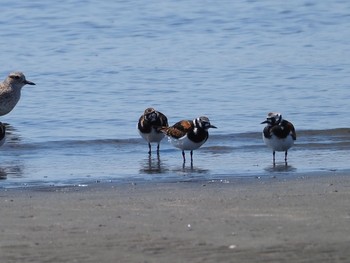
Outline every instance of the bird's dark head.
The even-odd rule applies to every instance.
[[[157,120],[158,116],[158,112],[153,108],[147,108],[144,112],[144,119],[149,122],[152,122]]]

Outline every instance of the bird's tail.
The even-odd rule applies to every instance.
[[[161,132],[167,135],[168,135],[169,127],[165,126],[159,126],[156,128],[158,132]]]

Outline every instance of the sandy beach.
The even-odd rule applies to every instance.
[[[348,262],[350,255],[350,177],[346,174],[330,172],[324,175],[310,175],[293,178],[266,178],[234,179],[229,182],[146,183],[132,184],[98,184],[81,187],[14,189],[1,189],[1,226],[0,253],[2,262],[255,262]]]

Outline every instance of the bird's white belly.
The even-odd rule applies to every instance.
[[[271,138],[265,138],[263,134],[263,139],[266,145],[270,148],[275,151],[286,151],[293,146],[294,142],[294,141],[291,135],[289,135],[285,138],[279,138],[274,135],[273,134]]]
[[[204,141],[197,143],[190,140],[189,140],[187,136],[184,136],[178,139],[170,137],[168,137],[169,139],[169,141],[173,146],[182,150],[194,150],[198,149],[201,145],[203,145],[205,141]]]
[[[152,128],[151,132],[149,133],[142,133],[139,131],[140,136],[148,142],[155,142],[159,143],[165,136],[163,133],[159,133],[155,131],[156,130]]]

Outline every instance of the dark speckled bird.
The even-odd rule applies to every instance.
[[[168,125],[168,121],[166,116],[162,113],[158,111],[153,108],[147,108],[139,119],[137,127],[140,135],[144,139],[148,142],[149,150],[148,154],[151,154],[151,143],[156,141],[157,145],[157,154],[159,154],[160,142],[165,136],[160,130],[160,127],[167,127]]]

